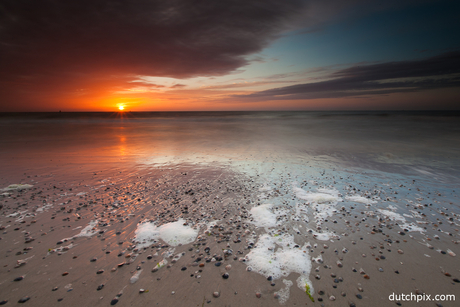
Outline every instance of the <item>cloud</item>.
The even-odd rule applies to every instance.
[[[236,0],[232,1],[144,0],[95,1],[91,0],[67,1],[26,1],[4,0],[0,5],[0,91],[10,93],[20,86],[20,91],[41,92],[51,88],[78,88],[81,84],[112,83],[116,87],[122,82],[135,79],[138,75],[180,78],[200,76],[217,76],[226,74],[248,64],[247,56],[261,51],[283,31],[290,29],[305,8],[305,2],[301,0],[274,0],[256,1]]]
[[[251,56],[261,51],[286,31],[304,27],[313,28],[341,19],[382,9],[379,5],[370,5],[364,0],[345,1],[337,0],[326,1],[314,0],[262,0],[258,1],[238,0],[219,1],[215,0],[81,0],[75,1],[37,0],[2,0],[0,5],[0,108],[5,109],[5,105],[35,103],[44,104],[51,100],[62,101],[76,96],[99,97],[124,90],[140,76],[183,78],[226,75],[248,64],[251,60]],[[385,8],[401,1],[389,0]],[[254,62],[261,59],[253,56]]]
[[[424,59],[409,61],[390,62],[368,65],[361,65],[339,70],[328,75],[328,79],[324,81],[300,84],[261,91],[246,95],[234,95],[231,99],[252,100],[278,100],[332,98],[353,97],[368,95],[378,95],[405,92],[412,92],[430,89],[460,87],[460,51],[455,51]]]

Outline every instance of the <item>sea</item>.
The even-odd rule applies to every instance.
[[[434,112],[430,111],[406,112],[360,112],[132,112],[100,113],[0,113],[0,166],[5,171],[11,168],[15,170],[54,167],[87,167],[93,165],[112,164],[120,167],[130,165],[161,165],[187,163],[203,165],[217,163],[231,167],[243,161],[247,164],[254,162],[276,165],[306,165],[316,167],[337,167],[368,171],[418,176],[427,180],[458,184],[460,179],[460,112]]]

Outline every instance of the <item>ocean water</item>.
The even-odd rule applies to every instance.
[[[31,113],[1,114],[0,119],[1,167],[8,168],[83,165],[98,163],[111,163],[119,165],[154,165],[174,163],[215,163],[233,164],[237,161],[320,165],[324,163],[364,170],[413,175],[458,183],[460,171],[460,113],[400,112],[211,112],[129,113]]]
[[[391,294],[394,283],[406,292],[421,288],[447,293],[456,292],[451,279],[431,285],[430,281],[419,277],[425,274],[437,274],[439,267],[453,272],[459,255],[460,113],[402,112],[212,112],[146,113],[126,112],[122,113],[55,113],[1,114],[0,119],[0,187],[4,201],[2,226],[14,218],[19,223],[48,211],[57,216],[66,212],[58,210],[58,206],[80,210],[76,222],[87,221],[57,239],[64,243],[79,237],[110,234],[99,243],[67,244],[67,250],[105,248],[116,245],[120,234],[140,250],[160,242],[172,246],[167,252],[158,255],[156,273],[173,260],[179,263],[190,245],[198,248],[208,238],[216,238],[210,248],[223,253],[226,263],[234,256],[249,272],[277,282],[274,305],[286,303],[297,286],[297,304],[305,298],[305,291],[316,297],[319,289],[326,284],[318,277],[321,269],[348,268],[344,276],[349,290],[356,282],[361,287],[362,278],[350,267],[359,265],[374,278],[376,272],[397,271],[366,298],[383,306],[389,301],[379,293]],[[140,271],[125,281],[141,283],[147,278]],[[378,267],[372,257],[378,245],[381,259],[389,259]],[[128,249],[133,262],[143,256]],[[45,191],[42,204],[37,189]],[[56,246],[51,252],[63,252],[62,247]],[[410,272],[400,278],[398,270]],[[340,297],[340,289],[329,293]]]

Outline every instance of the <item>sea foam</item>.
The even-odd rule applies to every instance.
[[[140,248],[149,246],[155,240],[162,239],[166,243],[172,246],[177,246],[183,244],[187,244],[193,242],[196,238],[198,234],[198,230],[194,229],[189,226],[184,226],[185,221],[182,219],[177,220],[179,221],[168,223],[158,227],[153,223],[144,223],[139,225],[135,232],[135,240]]]

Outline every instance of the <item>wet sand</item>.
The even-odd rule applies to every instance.
[[[303,202],[293,191],[289,182],[298,179],[288,176],[277,182],[277,189],[273,189],[249,176],[235,173],[219,166],[202,168],[192,165],[178,165],[174,167],[104,171],[78,174],[24,175],[22,179],[33,187],[6,191],[1,200],[2,254],[2,298],[12,305],[22,298],[29,297],[28,305],[41,306],[55,305],[60,299],[70,306],[109,306],[114,298],[120,306],[140,306],[146,304],[188,306],[238,306],[321,305],[321,301],[326,305],[385,306],[395,304],[387,299],[393,293],[458,294],[458,284],[453,280],[460,277],[457,255],[459,251],[458,215],[444,207],[457,197],[453,192],[443,195],[413,181],[403,180],[384,186],[376,186],[360,174],[334,178],[334,173],[325,172],[304,182],[301,188],[314,190],[322,185],[318,182],[333,180],[341,193],[368,193],[378,201],[369,205],[345,199],[334,206],[337,212],[322,221],[320,230],[307,204],[308,222],[296,219],[295,204]],[[311,279],[314,302],[296,285],[297,273],[270,281],[264,276],[248,269],[251,263],[242,261],[257,244],[257,238],[267,230],[272,233],[292,235],[299,246],[306,246],[312,261]],[[138,223],[148,220],[160,225],[176,221],[180,217],[200,231],[193,243],[174,247],[160,240],[140,249],[136,248],[135,233]],[[281,216],[276,227],[255,227],[250,209],[258,204],[284,202],[288,214]],[[398,221],[385,219],[377,209],[388,205],[410,207],[424,232],[405,231],[397,225]],[[294,281],[286,302],[275,295],[286,288],[283,279]],[[400,302],[406,306],[435,306],[435,302]],[[315,232],[332,234],[328,240],[320,240],[314,237]],[[85,236],[77,236],[92,220],[94,225]],[[412,190],[418,190],[423,199],[410,201]],[[169,262],[164,268],[157,266],[164,258]],[[209,222],[217,220],[216,227],[208,229]],[[452,302],[438,302],[445,306],[455,306]],[[131,279],[136,273],[140,274],[137,282]],[[9,186],[3,178],[1,186]],[[228,280],[221,276],[228,272]],[[373,188],[380,191],[373,195]],[[13,281],[22,276],[23,280]]]

